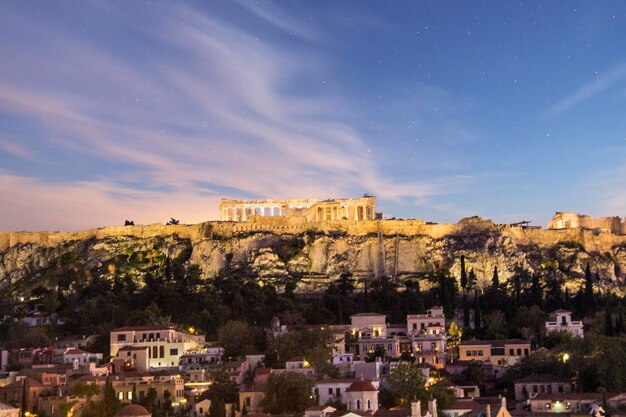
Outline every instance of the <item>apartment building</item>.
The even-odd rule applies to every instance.
[[[136,347],[148,347],[149,361],[150,368],[171,367],[178,366],[180,358],[183,354],[190,350],[195,350],[201,348],[205,342],[204,336],[186,333],[179,331],[167,326],[138,326],[136,327],[124,327],[112,330],[110,336],[110,350],[111,356],[116,356],[118,351],[122,348],[127,346]]]
[[[434,335],[446,333],[446,327],[444,311],[443,307],[437,306],[427,310],[426,314],[411,314],[407,315],[407,334],[427,334]]]
[[[530,355],[530,343],[523,340],[494,340],[492,341],[478,340],[463,341],[459,346],[459,361],[469,361],[473,360],[482,361],[489,361],[492,365],[510,366],[514,365],[522,359]]]

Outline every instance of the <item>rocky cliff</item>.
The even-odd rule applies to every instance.
[[[416,220],[394,220],[355,222],[343,221],[308,223],[300,219],[286,218],[257,218],[244,223],[212,222],[187,226],[167,226],[159,225],[112,227],[71,233],[53,232],[29,233],[22,232],[0,233],[0,288],[3,292],[23,290],[42,284],[52,275],[63,275],[65,270],[72,270],[71,279],[87,279],[95,274],[106,276],[125,274],[140,283],[146,268],[160,267],[168,260],[176,260],[186,265],[197,265],[206,280],[224,271],[242,271],[260,280],[281,282],[285,279],[296,279],[299,292],[319,292],[324,290],[327,282],[344,273],[351,273],[357,278],[376,278],[387,276],[399,281],[424,278],[436,268],[449,268],[454,276],[459,276],[461,254],[465,256],[466,269],[476,271],[480,285],[491,280],[493,268],[497,267],[502,281],[511,277],[517,267],[522,267],[533,273],[541,273],[546,264],[558,265],[558,272],[570,288],[578,290],[587,264],[599,275],[598,287],[622,294],[626,277],[626,236],[593,233],[584,229],[550,230],[495,225],[490,221],[471,217],[451,225],[431,224]]]

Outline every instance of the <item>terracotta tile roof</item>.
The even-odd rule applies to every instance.
[[[351,384],[347,389],[346,391],[349,392],[355,392],[374,391],[378,391],[378,389],[374,387],[370,381],[364,380],[357,380]]]

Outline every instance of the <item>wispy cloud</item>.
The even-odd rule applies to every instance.
[[[552,106],[546,113],[546,117],[552,117],[557,116],[567,111],[581,103],[606,90],[619,81],[626,80],[626,64],[621,64],[606,72],[594,80],[582,86],[575,92],[565,97]]]
[[[31,22],[23,15],[22,27],[43,27],[48,48],[39,49],[38,61],[51,64],[37,66],[30,54],[14,48],[6,58],[13,66],[0,65],[10,76],[0,83],[0,112],[17,124],[44,133],[63,157],[91,161],[93,172],[76,172],[73,179],[44,179],[34,174],[24,177],[5,171],[0,173],[2,196],[15,204],[0,206],[0,217],[5,219],[2,229],[72,229],[97,226],[131,217],[138,222],[162,221],[174,215],[184,222],[197,222],[217,217],[217,201],[224,189],[231,197],[262,196],[309,196],[323,198],[369,192],[389,200],[417,200],[460,190],[457,179],[395,181],[379,168],[363,134],[344,121],[334,109],[350,112],[344,98],[299,92],[293,86],[327,69],[328,63],[306,50],[295,52],[269,44],[242,29],[190,8],[177,6],[158,17],[159,27],[142,28],[147,43],[159,45],[158,51],[144,50],[145,60],[129,61],[122,52],[59,29],[47,30],[45,21]],[[317,39],[319,33],[295,23],[277,8],[241,3],[260,18],[306,39]],[[28,158],[27,146],[0,141],[0,150],[22,158]],[[20,77],[20,69],[31,73],[27,80]]]

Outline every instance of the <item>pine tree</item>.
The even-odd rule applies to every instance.
[[[131,405],[132,404],[137,404],[137,395],[136,384],[133,384],[132,391]]]

